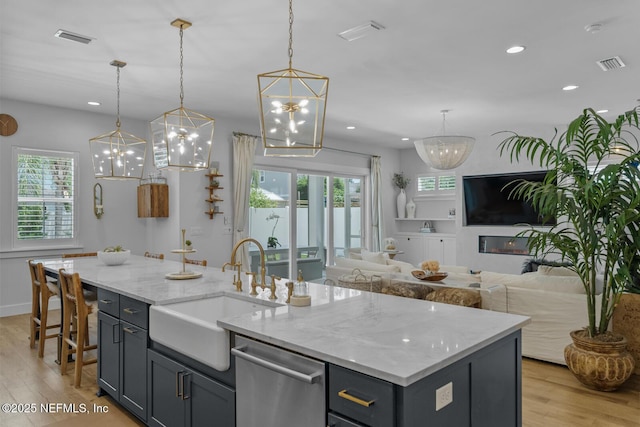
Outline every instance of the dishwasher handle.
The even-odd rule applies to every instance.
[[[303,382],[311,384],[317,382],[318,378],[323,377],[323,372],[316,372],[310,375],[305,374],[290,368],[256,356],[250,354],[246,352],[248,346],[242,345],[231,349],[231,353],[236,356],[258,365]]]

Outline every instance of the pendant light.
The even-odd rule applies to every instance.
[[[184,108],[183,103],[184,97],[183,74],[183,31],[193,25],[189,22],[181,19],[175,19],[170,25],[179,28],[180,40],[180,107],[174,110],[166,112],[151,122],[151,132],[155,168],[185,171],[195,171],[208,169],[213,142],[214,124],[214,119],[200,113]]]
[[[90,151],[96,178],[111,179],[142,179],[146,152],[146,140],[137,137],[120,129],[120,71],[127,63],[118,60],[114,60],[109,64],[117,68],[117,107],[116,130],[112,132],[89,139]]]
[[[414,142],[417,152],[422,160],[429,166],[435,169],[442,170],[446,170],[453,169],[459,166],[467,159],[471,152],[475,142],[475,138],[466,136],[445,135],[445,117],[449,110],[441,110],[443,120],[442,135],[438,136],[428,137]]]
[[[292,68],[293,48],[293,17],[292,0],[289,0],[289,46],[288,50],[289,64],[288,68],[265,73],[258,75],[259,100],[261,131],[265,156],[313,157],[322,149],[322,145],[329,78],[319,75]]]

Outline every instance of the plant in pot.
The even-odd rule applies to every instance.
[[[617,117],[611,124],[592,109],[585,109],[582,114],[570,123],[566,131],[547,142],[541,138],[513,134],[499,143],[500,156],[509,155],[512,162],[519,162],[522,157],[549,170],[543,182],[517,181],[510,188],[510,197],[528,200],[543,218],[556,217],[557,223],[547,228],[529,228],[518,235],[528,237],[528,246],[533,255],[540,257],[551,254],[558,255],[571,264],[566,267],[575,272],[584,286],[588,316],[586,329],[570,332],[573,343],[565,348],[565,360],[569,368],[584,385],[604,391],[614,390],[628,378],[633,370],[633,359],[626,349],[626,338],[609,332],[609,324],[616,306],[625,287],[631,280],[632,262],[640,247],[640,183],[638,135],[638,107]]]
[[[392,181],[394,185],[400,189],[400,192],[397,197],[397,210],[398,218],[405,218],[405,211],[407,202],[405,189],[410,182],[410,178],[406,178],[402,172],[400,173],[394,173]]]
[[[276,248],[277,246],[281,246],[277,239],[274,235],[276,227],[277,227],[280,216],[274,212],[273,212],[265,219],[268,221],[275,220],[275,223],[272,229],[272,232],[270,237],[268,238],[267,243],[267,247],[270,248]]]

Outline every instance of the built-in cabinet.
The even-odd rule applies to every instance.
[[[398,426],[409,427],[427,426],[438,427],[458,426],[463,427],[518,427],[522,425],[521,399],[521,381],[520,330],[406,387],[401,386],[335,365],[329,365],[329,400],[328,427]]]
[[[149,348],[148,353],[148,379],[149,397],[148,401],[149,415],[148,425],[161,427],[182,426],[195,426],[214,425],[218,427],[235,427],[235,390],[200,373],[186,365]]]
[[[151,184],[144,184],[137,187],[138,217],[142,218],[147,217],[169,217],[169,188],[167,184],[160,184],[155,183]]]
[[[137,300],[102,289],[98,289],[98,303],[99,307],[98,320],[98,385],[101,391],[109,394],[123,406],[143,421],[147,421],[147,395],[146,364],[148,341],[148,305]]]
[[[417,267],[423,260],[436,260],[443,265],[456,265],[456,235],[435,233],[398,233],[395,235],[397,250],[405,253],[397,255],[396,259],[411,263]]]

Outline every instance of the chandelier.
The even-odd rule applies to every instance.
[[[93,163],[95,177],[107,179],[142,179],[146,150],[146,140],[137,137],[120,129],[120,71],[127,63],[113,59],[110,65],[115,66],[117,71],[117,107],[116,130],[90,139],[90,151]]]
[[[154,163],[157,169],[170,169],[182,171],[195,171],[209,168],[211,151],[213,145],[214,119],[200,113],[184,108],[183,102],[184,98],[183,71],[183,31],[191,26],[190,22],[180,19],[172,20],[171,25],[179,28],[180,40],[180,107],[174,110],[166,112],[151,122],[151,129]]]
[[[429,166],[435,169],[442,170],[446,170],[453,169],[459,166],[467,159],[471,152],[475,142],[475,138],[466,136],[444,135],[445,131],[445,117],[449,110],[441,110],[443,120],[442,135],[438,136],[428,137],[414,142],[417,152],[422,160]]]
[[[292,68],[293,48],[293,17],[292,0],[289,0],[289,45],[288,50],[289,64],[288,68],[260,74],[258,78],[261,133],[265,156],[313,157],[322,149],[322,145],[329,78],[319,75]]]

